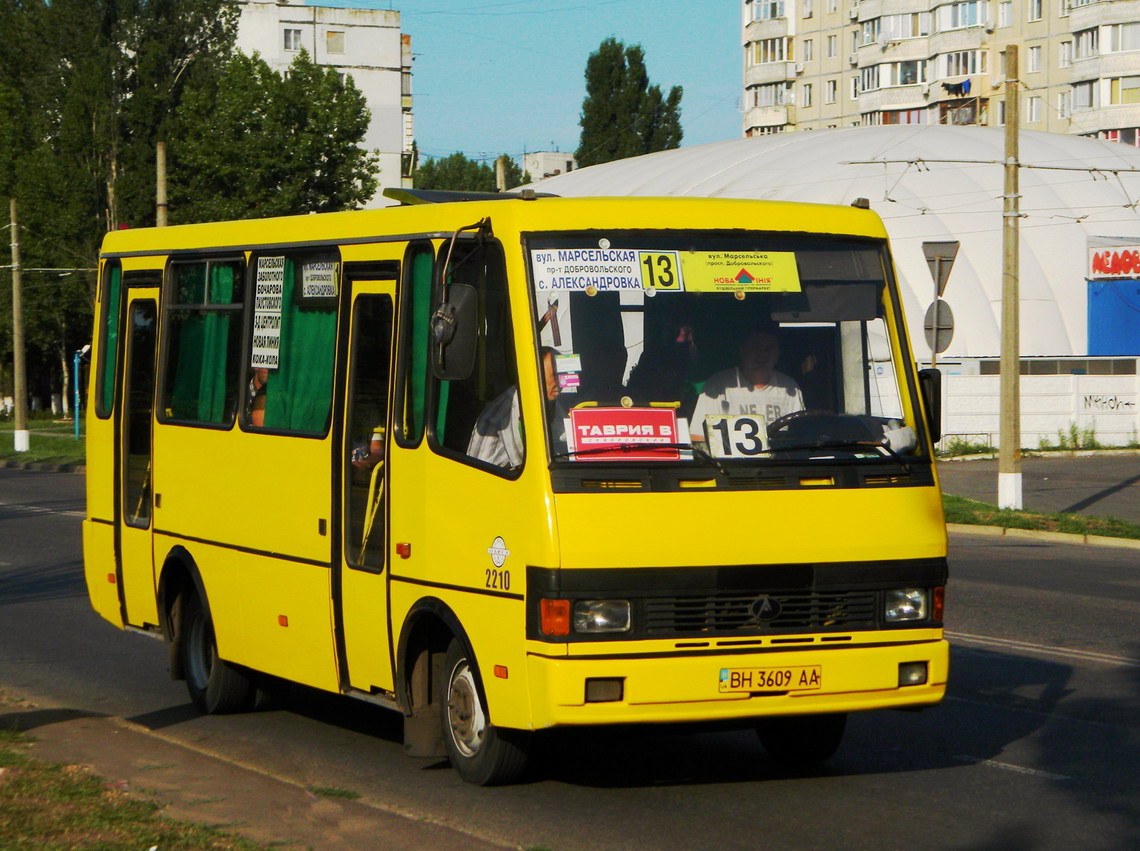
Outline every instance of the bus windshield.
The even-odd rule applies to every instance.
[[[891,343],[901,331],[887,318],[889,260],[884,242],[813,234],[639,232],[532,235],[526,245],[534,313],[542,355],[551,459],[564,463],[701,461],[718,466],[793,460],[898,458],[920,452],[913,403],[904,403],[907,383],[898,376]]]

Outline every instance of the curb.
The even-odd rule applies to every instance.
[[[44,462],[28,462],[5,459],[0,461],[0,467],[12,469],[18,469],[49,472],[66,473],[86,473],[86,464],[56,464]]]
[[[1096,450],[1090,449],[1068,450],[1021,450],[1021,458],[1065,458],[1111,456],[1133,456],[1140,455],[1140,449],[1126,448],[1109,448]],[[973,461],[998,460],[999,455],[997,451],[984,453],[973,453],[965,455],[945,456],[936,457],[936,463],[957,463]]]
[[[1016,528],[947,523],[947,532],[987,536],[1020,538],[1071,544],[1140,550],[1140,540],[1083,534],[1056,532],[1041,530],[1029,530]]]
[[[333,796],[320,791],[321,772],[301,765],[293,778],[230,757],[200,742],[184,741],[124,718],[66,706],[53,700],[33,700],[7,687],[0,687],[0,718],[4,727],[22,731],[31,738],[29,753],[41,761],[81,767],[102,780],[104,787],[160,806],[163,817],[214,827],[245,838],[263,848],[318,848],[324,851],[355,851],[362,848],[392,848],[407,851],[436,851],[442,847],[494,851],[518,847],[492,835],[482,835],[466,828],[458,816],[453,824],[444,816],[429,815],[378,798]]]

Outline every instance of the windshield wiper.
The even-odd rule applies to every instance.
[[[777,451],[823,449],[842,449],[871,448],[881,450],[901,467],[904,473],[910,474],[910,465],[904,458],[885,441],[855,440],[831,440],[826,441],[807,442],[772,448]]]
[[[729,475],[728,471],[716,457],[700,447],[692,444],[676,443],[652,443],[628,442],[624,443],[556,453],[552,456],[552,460],[564,460],[578,457],[602,454],[617,451],[625,453],[651,449],[674,450],[689,450],[698,458],[712,465],[720,474],[725,476]]]

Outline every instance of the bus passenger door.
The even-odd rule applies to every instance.
[[[393,688],[394,679],[390,662],[387,578],[388,470],[385,462],[388,447],[395,279],[397,264],[392,263],[392,280],[358,280],[349,282],[352,297],[343,418],[340,509],[342,550],[337,564],[339,581],[334,583],[344,676],[352,687],[366,691]]]
[[[158,624],[153,566],[152,525],[153,486],[152,443],[155,385],[157,329],[157,291],[133,289],[128,291],[125,315],[125,360],[122,399],[116,424],[119,453],[118,495],[119,545],[118,549],[119,575],[125,622],[137,626]]]

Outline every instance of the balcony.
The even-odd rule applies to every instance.
[[[925,107],[930,101],[935,99],[933,88],[928,89],[928,84],[916,84],[912,85],[889,87],[860,93],[858,101],[860,112],[876,112],[890,110],[911,109]]]
[[[1104,105],[1091,109],[1078,111],[1074,110],[1072,117],[1074,126],[1080,126],[1082,135],[1088,134],[1103,130],[1140,127],[1140,104],[1121,104],[1119,105]]]
[[[764,128],[795,124],[795,106],[789,105],[776,107],[757,107],[747,110],[745,117],[745,123],[746,127]]]
[[[748,66],[745,72],[745,87],[777,82],[790,79],[797,75],[797,67],[802,69],[802,63],[784,62],[772,62]]]

